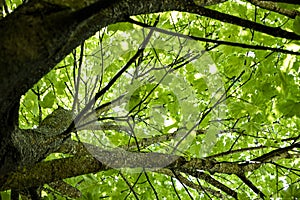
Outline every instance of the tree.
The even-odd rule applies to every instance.
[[[202,0],[139,0],[91,0],[79,1],[33,0],[26,2],[1,0],[3,17],[0,21],[0,105],[0,145],[0,197],[4,199],[60,199],[71,198],[94,199],[102,198],[135,199],[192,199],[299,198],[299,116],[299,78],[300,2],[293,0],[284,1],[274,0],[270,1],[250,0],[237,1],[215,0],[206,1]]]

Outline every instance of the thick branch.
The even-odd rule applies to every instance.
[[[295,40],[300,40],[300,36],[294,33],[286,31],[278,27],[272,27],[261,24],[248,20],[244,19],[217,11],[206,8],[199,6],[193,6],[187,5],[187,6],[179,10],[182,11],[186,11],[192,13],[197,14],[211,18],[224,22],[240,26],[247,28],[273,36],[278,37]]]
[[[297,15],[300,15],[300,12],[296,10],[292,10],[286,9],[280,7],[276,4],[273,2],[268,2],[256,0],[246,0],[252,4],[264,9],[266,9],[286,16],[294,19]]]
[[[273,2],[282,3],[293,4],[300,5],[300,2],[297,0],[260,0],[258,1],[264,2],[265,1],[269,1]]]
[[[253,161],[260,162],[268,162],[277,160],[284,157],[284,155],[288,153],[288,151],[292,150],[294,148],[300,148],[300,143],[298,142],[286,147],[280,148],[277,149],[269,152],[258,157],[254,159],[253,160]]]
[[[39,163],[33,167],[27,169],[25,168],[17,172],[11,174],[7,176],[0,176],[0,191],[11,189],[18,189],[18,190],[36,186],[40,186],[46,183],[54,182],[62,179],[84,174],[96,172],[111,169],[104,165],[97,160],[89,156],[78,156],[76,157],[72,157],[68,158],[60,159],[44,162]]]

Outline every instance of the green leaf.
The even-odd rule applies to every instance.
[[[300,102],[296,102],[292,100],[285,100],[287,101],[280,102],[277,107],[278,107],[278,110],[284,115],[282,116],[289,117],[298,116],[299,118],[300,114]]]
[[[108,27],[108,31],[119,31],[117,30],[122,31],[132,30],[133,28],[133,27],[132,23],[122,22],[124,23],[120,23],[112,24],[109,26]]]
[[[56,99],[55,95],[51,92],[49,92],[43,99],[43,100],[39,102],[42,107],[45,108],[52,108],[55,100],[56,100]]]
[[[10,200],[10,192],[6,191],[2,192],[0,194],[1,199],[4,200]]]
[[[294,33],[297,33],[295,34],[300,35],[300,16],[296,16],[296,17],[293,23],[293,29]]]
[[[290,185],[287,190],[283,190],[281,193],[281,196],[285,198],[290,197],[288,198],[294,199],[298,199],[300,196],[300,192],[299,187],[296,186],[298,185]]]

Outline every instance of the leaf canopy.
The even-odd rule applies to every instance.
[[[129,152],[150,155],[154,153],[177,156],[186,160],[178,166],[174,165],[175,160],[162,167],[144,168],[138,165],[139,159],[133,160],[122,157],[129,167],[111,169],[64,179],[64,181],[81,192],[81,199],[237,199],[253,199],[257,198],[276,199],[300,199],[299,156],[300,101],[299,54],[300,46],[299,41],[279,36],[275,37],[262,30],[251,28],[229,19],[225,22],[214,16],[208,17],[186,12],[173,11],[133,16],[127,22],[112,24],[100,30],[72,52],[22,97],[19,112],[19,126],[23,129],[35,129],[44,118],[59,107],[67,108],[74,113],[76,131],[72,132],[72,141],[84,144],[87,150],[105,164],[110,165],[101,155],[96,155],[95,147],[107,151]],[[294,5],[272,1],[232,1],[206,7],[214,11],[244,20],[248,20],[266,27],[274,27],[300,35],[300,15],[290,17],[290,12],[299,13],[300,4]],[[43,199],[65,199],[68,194],[58,193],[50,184],[41,187]],[[62,159],[73,155],[69,153],[60,152],[51,154],[46,160]],[[1,192],[2,199],[9,199],[9,191]],[[7,5],[12,9],[21,2],[15,2]],[[276,6],[277,10],[272,10],[269,6]],[[146,166],[151,161],[144,160]]]

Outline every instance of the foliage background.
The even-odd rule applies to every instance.
[[[171,153],[177,140],[173,133],[193,129],[192,142],[185,138],[189,146],[182,146],[175,154],[187,159],[183,166],[152,171],[136,170],[112,169],[65,179],[63,180],[81,193],[80,199],[177,199],[215,199],[232,198],[247,199],[262,198],[285,199],[300,198],[299,187],[299,132],[300,118],[299,71],[299,42],[285,37],[276,37],[257,30],[190,13],[174,11],[130,17],[127,22],[110,25],[100,30],[78,47],[22,97],[19,112],[19,126],[23,129],[37,129],[48,115],[61,106],[69,110],[76,116],[92,101],[96,117],[86,118],[78,123],[78,133],[72,135],[73,140],[93,144],[103,148],[108,144],[102,141],[109,141],[116,146],[138,152],[152,152]],[[243,1],[233,0],[207,7],[213,10],[270,27],[279,27],[284,30],[297,33],[300,24],[298,19],[254,5],[256,1]],[[167,30],[165,43],[160,42],[153,48],[147,49],[130,63],[143,39],[151,31]],[[216,74],[199,70],[197,64],[190,64],[189,56],[200,54],[202,49],[188,54],[191,45],[193,50],[201,46],[210,56],[208,63],[201,61],[208,68],[213,65],[218,69]],[[66,199],[68,195],[58,191],[46,183],[41,189],[43,199]],[[93,102],[93,97],[109,83],[120,69],[128,63],[132,64],[105,94]],[[179,68],[171,72],[181,79],[167,80],[158,86],[151,78],[157,81],[163,72],[179,65]],[[299,5],[269,2],[279,8],[299,12]],[[46,160],[66,158],[73,155],[59,152],[49,155]],[[6,2],[11,13],[21,1]],[[123,102],[112,103],[126,92],[130,93]],[[181,81],[188,83],[191,90],[180,88]],[[182,36],[181,42],[189,41],[187,45],[180,46],[175,40]],[[8,199],[9,191],[1,192],[2,199]],[[208,152],[202,153],[205,145],[211,146]],[[142,29],[143,26],[153,26],[157,29]],[[138,88],[135,80],[143,80]],[[113,103],[102,110],[101,105]],[[166,89],[168,80],[172,84]],[[191,42],[183,36],[190,36]],[[146,139],[139,138],[146,135]],[[213,93],[212,88],[218,92]],[[172,122],[166,123],[167,119]]]

